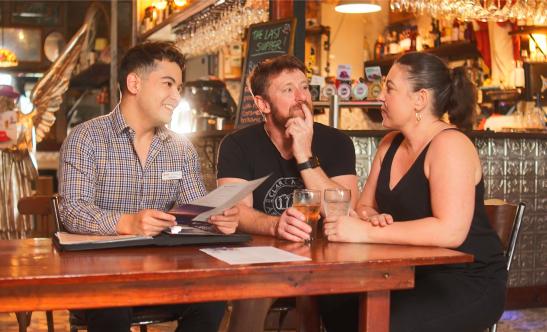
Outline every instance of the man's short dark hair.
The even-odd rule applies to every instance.
[[[155,67],[155,61],[162,61],[164,60],[175,63],[184,71],[185,65],[185,60],[184,56],[175,45],[174,43],[170,42],[155,41],[153,42],[146,42],[135,46],[127,51],[121,60],[118,75],[118,80],[121,91],[125,91],[127,88],[127,78],[128,74],[138,71],[142,71],[146,72]]]
[[[268,87],[271,80],[285,70],[291,71],[298,70],[306,74],[306,69],[304,64],[297,58],[291,55],[282,55],[262,61],[253,69],[249,77],[250,86],[253,94],[268,99],[267,92]]]

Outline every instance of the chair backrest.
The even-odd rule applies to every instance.
[[[58,194],[54,194],[51,198],[51,206],[55,223],[56,227],[56,231],[59,232],[65,231],[64,227],[60,220],[59,205],[60,196]]]
[[[36,223],[32,236],[51,236],[54,232],[54,228],[51,222],[53,220],[53,212],[51,203],[52,195],[34,195],[21,198],[18,202],[17,207],[20,214],[26,216],[34,216]]]
[[[491,225],[498,235],[502,243],[505,253],[507,263],[506,267],[509,272],[512,260],[516,247],[524,212],[526,205],[521,202],[516,205],[505,203],[500,204],[497,202],[494,204],[489,204],[486,201],[485,208]]]

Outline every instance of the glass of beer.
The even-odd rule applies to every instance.
[[[324,207],[326,216],[331,217],[347,216],[349,214],[351,199],[351,191],[347,189],[341,189],[338,188],[334,189],[325,189],[324,193],[324,197],[325,205]]]
[[[302,189],[298,189],[293,191],[293,205],[291,205],[305,215],[307,223],[312,227],[312,231],[310,235],[310,239],[307,243],[317,238],[317,234],[318,222],[320,218],[321,198],[321,192],[318,190]]]

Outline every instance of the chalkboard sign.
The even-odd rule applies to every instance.
[[[296,23],[295,19],[285,19],[258,24],[254,24],[249,27],[247,42],[247,49],[244,66],[242,71],[241,90],[242,91],[236,119],[236,127],[241,128],[253,124],[259,123],[263,121],[263,117],[254,102],[252,95],[247,86],[247,80],[248,76],[254,67],[260,62],[266,59],[285,54],[292,54],[294,45],[294,32]]]

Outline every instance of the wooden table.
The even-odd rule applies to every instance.
[[[47,310],[164,304],[252,298],[297,296],[357,292],[363,293],[360,313],[361,331],[389,331],[389,294],[391,290],[412,288],[414,284],[414,266],[472,262],[473,256],[447,249],[409,246],[329,243],[320,239],[311,246],[255,236],[248,246],[273,246],[313,259],[305,262],[244,265],[230,265],[211,257],[200,251],[198,247],[148,247],[72,252],[58,252],[49,239],[0,240],[0,312]]]

